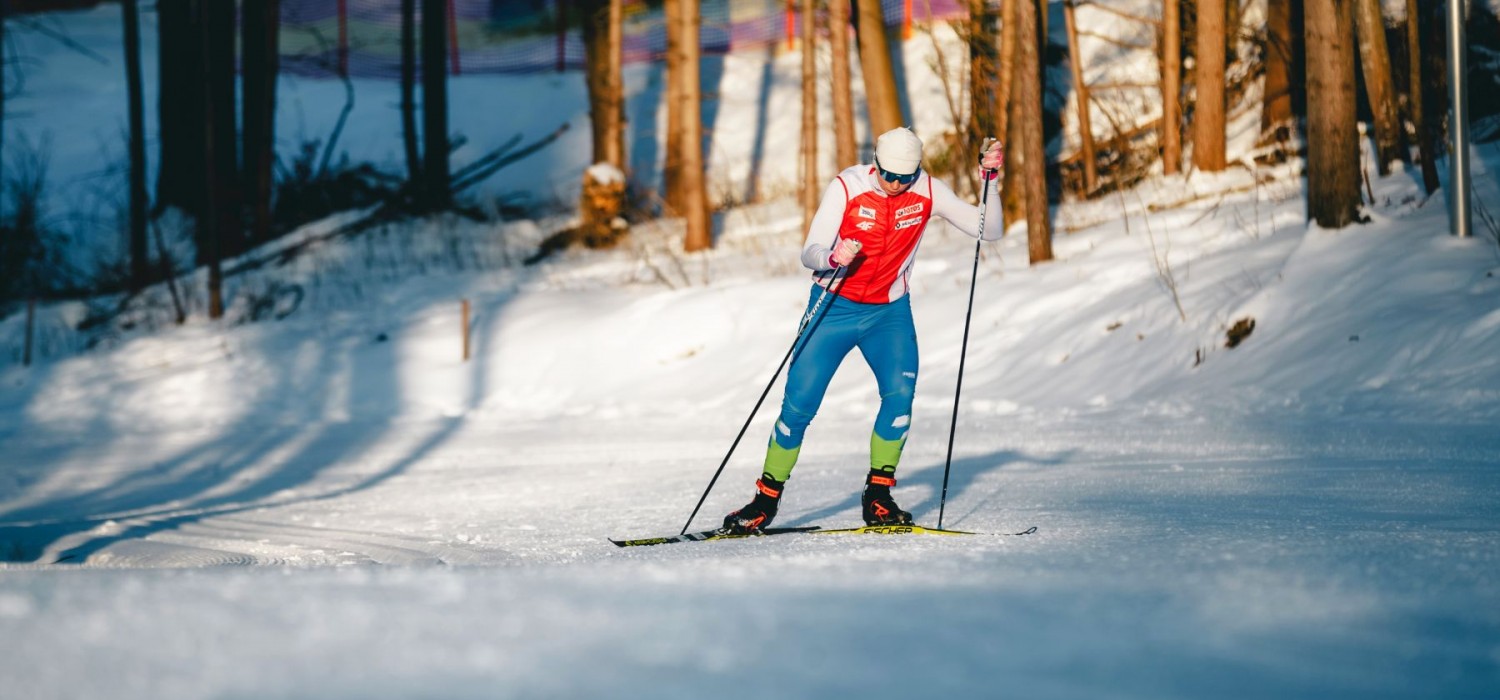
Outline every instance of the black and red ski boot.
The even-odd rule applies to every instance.
[[[868,526],[891,525],[908,525],[913,522],[911,514],[899,508],[889,491],[897,482],[892,473],[873,467],[869,473],[862,497],[863,520]]]
[[[722,531],[728,534],[751,534],[761,530],[770,524],[775,517],[784,485],[783,481],[779,481],[764,473],[756,483],[757,492],[752,501],[740,509],[731,513],[724,519]]]

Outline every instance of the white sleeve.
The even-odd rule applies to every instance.
[[[998,240],[1003,235],[1003,229],[1000,198],[998,191],[992,191],[987,197],[983,236],[978,231],[979,207],[964,201],[956,195],[945,182],[931,177],[934,215],[940,217],[971,237],[979,237],[986,241]],[[999,190],[993,186],[991,190]]]
[[[848,201],[846,188],[839,178],[835,178],[828,186],[811,222],[804,247],[801,254],[801,261],[804,266],[814,271],[821,272],[834,269],[830,263],[830,259],[844,215]]]

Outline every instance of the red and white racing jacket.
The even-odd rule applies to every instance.
[[[801,257],[803,265],[815,271],[814,279],[826,288],[833,277],[832,250],[841,238],[862,242],[862,252],[849,267],[837,290],[838,295],[862,303],[890,303],[908,294],[910,274],[919,244],[931,218],[937,215],[970,236],[981,237],[978,227],[979,208],[960,199],[944,182],[931,178],[924,170],[908,190],[892,197],[882,191],[874,164],[860,164],[842,171],[828,186],[812,221]],[[1002,234],[999,196],[988,197],[983,240],[997,240]]]

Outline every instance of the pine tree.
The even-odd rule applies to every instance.
[[[1337,229],[1355,222],[1360,201],[1359,184],[1359,153],[1355,101],[1354,31],[1351,0],[1308,0],[1304,6],[1307,55],[1308,149],[1308,216],[1324,228]]]

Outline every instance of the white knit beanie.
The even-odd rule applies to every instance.
[[[886,171],[900,175],[915,173],[920,165],[923,149],[923,142],[907,127],[898,127],[879,136],[876,143],[875,153],[880,167]]]

